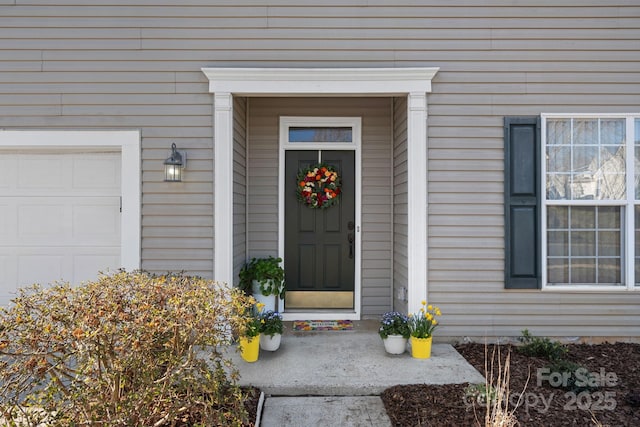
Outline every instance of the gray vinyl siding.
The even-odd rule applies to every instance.
[[[393,175],[393,243],[394,247],[393,256],[393,309],[402,312],[407,312],[408,266],[408,232],[407,227],[408,221],[407,202],[408,198],[407,159],[407,98],[394,98],[393,109],[393,151],[392,155],[394,164]]]
[[[362,315],[378,315],[390,308],[390,300],[392,269],[391,220],[392,216],[391,197],[391,111],[389,98],[351,98],[345,99],[323,98],[251,98],[249,114],[249,166],[248,171],[249,183],[249,256],[278,255],[278,198],[273,196],[278,194],[278,178],[279,116],[345,116],[362,117]]]
[[[200,67],[440,67],[428,99],[428,272],[429,301],[440,305],[444,313],[439,336],[514,336],[527,326],[533,333],[551,335],[640,336],[640,291],[620,293],[580,293],[504,290],[502,117],[557,112],[640,112],[640,6],[637,0],[457,0],[450,2],[431,0],[343,0],[255,0],[251,2],[194,0],[175,1],[161,0],[67,0],[58,4],[50,0],[0,0],[0,128],[63,129],[140,129],[142,133],[142,267],[154,271],[181,270],[213,278],[213,138],[212,97]],[[249,200],[254,204],[248,213],[249,254],[275,253],[277,209],[263,191],[276,190],[274,143],[256,133],[276,127],[267,116],[266,99],[250,99],[248,104],[264,104],[263,113],[252,115]],[[172,141],[189,154],[183,184],[162,183],[162,165]],[[393,278],[387,268],[366,273],[365,305],[367,314],[383,309],[383,283]],[[364,253],[375,252],[366,267],[388,250],[380,241],[364,240]],[[282,107],[297,115],[319,101],[300,98]],[[394,193],[394,245],[400,244],[399,192]],[[403,283],[402,253],[393,253],[395,284]],[[374,206],[376,222],[392,214],[381,203]],[[370,161],[383,163],[378,152],[368,154]],[[334,115],[334,105],[321,114]],[[339,106],[357,101],[341,99]],[[285,100],[268,100],[277,105]]]
[[[247,259],[247,227],[246,223],[247,209],[247,141],[246,116],[247,98],[235,97],[233,104],[233,206],[233,254],[234,276],[234,284],[238,284],[239,279],[238,274]]]

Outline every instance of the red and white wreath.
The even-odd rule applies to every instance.
[[[325,209],[337,203],[341,192],[341,186],[340,177],[337,171],[331,166],[323,164],[317,164],[305,169],[300,170],[297,176],[297,196],[298,200],[308,207],[318,209]]]

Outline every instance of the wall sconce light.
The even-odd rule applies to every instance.
[[[165,174],[164,181],[169,182],[182,182],[182,172],[186,165],[186,153],[180,152],[176,149],[176,144],[172,143],[171,149],[171,153],[170,157],[165,160],[164,163]]]

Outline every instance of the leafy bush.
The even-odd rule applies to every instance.
[[[559,377],[560,387],[568,391],[579,393],[583,391],[591,391],[596,390],[599,386],[591,384],[598,384],[592,373],[585,367],[575,362],[563,359],[561,360],[556,360],[545,368]]]
[[[531,336],[528,330],[524,329],[519,341],[523,344],[517,348],[520,352],[528,356],[539,357],[545,358],[551,361],[559,360],[564,358],[568,352],[568,348],[564,345],[557,341],[552,341],[546,337],[539,337]]]
[[[255,302],[238,290],[215,282],[180,275],[155,277],[141,272],[119,272],[75,288],[63,283],[45,289],[36,285],[21,291],[11,307],[0,312],[0,414],[12,414],[36,426],[46,416],[52,425],[151,426],[190,424],[217,425],[242,425],[247,415],[242,403],[245,397],[237,385],[237,371],[219,350],[232,342],[232,331],[243,331],[246,321],[241,315]]]

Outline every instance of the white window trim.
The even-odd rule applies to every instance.
[[[140,173],[141,169],[140,132],[136,130],[122,131],[74,131],[40,130],[36,131],[18,130],[0,130],[0,149],[26,150],[53,149],[88,149],[92,150],[98,148],[115,149],[121,151],[121,184],[122,206],[121,229],[121,267],[130,271],[140,269],[141,227],[141,192]]]
[[[316,97],[339,96],[407,96],[407,165],[408,193],[417,196],[409,198],[407,205],[408,213],[407,284],[408,312],[419,311],[421,301],[427,299],[428,278],[427,215],[428,210],[427,115],[427,104],[426,93],[431,92],[431,82],[440,68],[413,67],[409,68],[201,68],[209,80],[209,91],[214,94],[214,199],[215,208],[214,229],[214,276],[220,282],[233,283],[233,184],[232,180],[233,162],[233,96],[305,96]]]
[[[358,117],[297,117],[281,116],[279,123],[280,134],[279,159],[279,174],[278,178],[279,188],[285,188],[285,151],[290,150],[339,150],[355,152],[355,186],[356,190],[355,209],[356,239],[355,244],[356,250],[354,284],[354,308],[353,313],[342,310],[338,312],[332,312],[328,310],[320,312],[314,311],[309,312],[299,311],[286,313],[286,300],[280,300],[280,306],[284,307],[283,314],[283,320],[287,321],[298,320],[306,320],[312,318],[319,320],[331,320],[337,317],[347,320],[359,320],[361,315],[361,297],[362,293],[361,278],[362,247],[361,238],[361,205],[362,201],[361,174],[361,136],[362,120]],[[352,128],[352,143],[290,143],[289,138],[289,128],[298,126],[303,127],[337,126]],[[278,248],[280,257],[284,260],[285,246],[284,232],[285,226],[284,215],[279,215]],[[285,201],[284,192],[280,191],[278,197],[279,212],[285,212]]]
[[[635,286],[635,254],[634,207],[635,203],[634,174],[628,171],[634,171],[634,161],[635,157],[634,148],[635,140],[638,136],[634,135],[634,119],[640,119],[640,113],[542,113],[541,118],[541,142],[540,159],[541,177],[540,181],[541,219],[541,238],[542,290],[552,292],[558,291],[589,292],[601,293],[606,292],[617,292],[640,291],[640,286]],[[546,199],[546,128],[548,119],[557,119],[559,118],[573,119],[588,118],[616,118],[625,119],[626,143],[626,178],[627,198],[623,200],[598,201],[597,206],[623,206],[625,211],[623,235],[624,242],[622,262],[624,266],[621,272],[625,285],[620,286],[604,285],[547,285],[547,206],[561,205],[566,206],[594,206],[593,201],[580,201],[554,200],[550,201]]]

